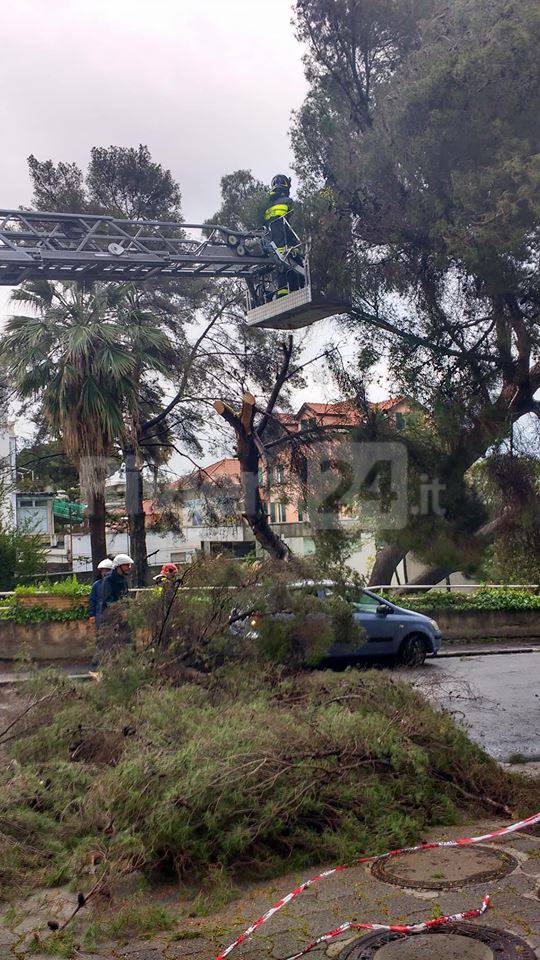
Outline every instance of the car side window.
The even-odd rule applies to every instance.
[[[378,601],[366,594],[362,594],[353,604],[354,608],[359,612],[370,613],[375,613],[379,605],[380,605]]]

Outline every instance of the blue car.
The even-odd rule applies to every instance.
[[[349,643],[336,643],[330,648],[321,665],[338,668],[355,663],[360,659],[389,657],[407,666],[414,667],[422,665],[427,656],[435,656],[442,645],[442,634],[436,621],[423,614],[403,608],[367,590],[356,590],[352,589],[346,600],[353,606],[354,617],[362,627],[366,638],[356,649],[352,649]],[[291,585],[292,589],[299,589],[312,594],[323,600],[335,593],[335,585],[330,581],[304,581]],[[258,615],[247,612],[243,615],[237,609],[231,613],[232,620],[231,631],[237,633],[248,631],[256,636]],[[273,618],[277,620],[291,616],[288,610],[272,613]]]
[[[440,648],[442,641],[442,634],[436,621],[420,613],[400,607],[368,590],[362,590],[357,599],[349,599],[354,609],[354,617],[362,626],[367,636],[365,643],[352,652],[339,643],[334,644],[328,653],[328,661],[344,660],[349,663],[360,657],[377,657],[390,656],[409,666],[420,666],[427,656],[435,656]],[[317,586],[317,595],[322,599],[331,592],[331,587],[325,585]]]

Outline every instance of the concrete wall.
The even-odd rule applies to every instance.
[[[12,661],[22,658],[38,660],[62,660],[75,662],[88,659],[93,655],[95,639],[95,627],[86,621],[46,622],[37,622],[22,624],[9,621],[0,621],[0,660]]]
[[[15,470],[16,458],[16,441],[13,426],[4,419],[5,411],[0,408],[0,521],[6,525],[14,524],[16,516],[16,496],[15,492],[16,480]]]
[[[0,621],[0,660],[12,661],[24,657],[39,660],[62,660],[76,662],[87,660],[92,656],[95,642],[95,628],[86,621],[49,622],[25,624],[19,624],[7,621]],[[506,639],[540,639],[540,611],[521,611],[517,612],[495,611],[466,611],[432,610],[429,615],[437,620],[446,640],[476,640],[493,638]]]
[[[540,610],[526,610],[511,612],[507,611],[481,610],[460,611],[456,610],[440,610],[434,609],[430,611],[422,609],[421,612],[433,617],[438,623],[445,639],[449,640],[498,638],[499,639],[531,639],[540,638]]]

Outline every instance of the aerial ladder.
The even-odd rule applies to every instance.
[[[219,225],[121,219],[107,216],[14,210],[0,210],[0,285],[16,285],[28,280],[145,282],[205,278],[238,278],[246,284],[246,321],[249,326],[272,329],[294,330],[348,310],[346,301],[321,293],[311,279],[308,245],[302,243],[289,226],[292,245],[279,252],[267,230],[241,232]],[[277,298],[277,291],[285,285],[289,292]]]

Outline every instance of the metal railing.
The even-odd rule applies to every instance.
[[[389,591],[396,593],[403,591],[417,591],[422,589],[427,591],[438,590],[450,591],[460,589],[476,590],[481,589],[500,589],[509,590],[518,589],[529,590],[537,593],[540,592],[540,584],[504,584],[479,583],[475,584],[452,584],[444,586],[429,584],[382,585],[367,586],[364,588],[372,592],[383,591]],[[224,588],[213,585],[181,586],[179,590],[189,592],[220,590]],[[145,587],[129,587],[129,594],[137,594],[144,591],[155,590],[155,585]],[[15,591],[0,592],[0,599],[13,596]],[[234,591],[241,589],[236,586],[229,586],[225,588]]]
[[[525,589],[537,592],[540,591],[540,584],[516,584],[512,583],[500,584],[495,584],[484,582],[483,583],[437,584],[395,584],[377,585],[366,587],[372,591],[390,591],[397,592],[411,590],[409,591],[427,590],[425,591],[438,590],[449,591],[463,589],[469,590],[488,589]]]

